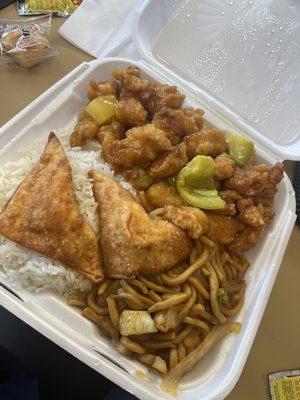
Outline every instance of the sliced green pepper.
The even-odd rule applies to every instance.
[[[176,183],[177,189],[183,199],[189,204],[197,208],[210,209],[222,209],[225,205],[225,201],[219,196],[214,184],[214,161],[211,157],[207,156],[198,155],[191,160],[178,174]]]
[[[254,143],[245,138],[241,136],[230,134],[228,138],[229,155],[235,162],[238,166],[242,166],[246,165],[254,153]]]

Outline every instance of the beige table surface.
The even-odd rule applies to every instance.
[[[295,227],[291,237],[279,272],[257,334],[244,369],[236,386],[226,400],[261,400],[269,398],[267,380],[267,374],[277,371],[300,368],[300,234],[300,229]],[[51,43],[60,54],[29,70],[9,70],[6,65],[0,65],[0,127],[18,112],[42,93],[63,76],[83,61],[92,59],[88,55],[71,45],[57,34],[57,30],[65,19],[53,18]],[[11,5],[0,12],[0,18],[17,18],[15,5]]]

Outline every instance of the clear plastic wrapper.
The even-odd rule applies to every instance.
[[[28,19],[26,21],[18,20],[8,20],[0,19],[0,64],[7,63],[16,63],[25,68],[29,68],[39,63],[48,58],[57,54],[51,46],[47,38],[49,36],[51,27],[51,16],[44,16]]]
[[[56,16],[67,17],[76,10],[77,7],[81,4],[82,0],[18,0],[18,14],[21,15],[47,14],[52,14]]]

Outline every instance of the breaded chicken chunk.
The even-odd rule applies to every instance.
[[[117,82],[112,79],[107,81],[96,83],[96,81],[92,79],[89,83],[88,91],[87,96],[89,100],[92,100],[100,96],[107,95],[117,95],[118,87]]]
[[[269,170],[266,164],[260,164],[258,165],[253,165],[243,168],[237,168],[234,175],[226,181],[224,185],[225,189],[233,190],[245,197],[257,195],[262,192],[267,185],[269,180]]]
[[[235,191],[244,197],[255,196],[257,197],[256,202],[260,202],[264,205],[272,206],[277,188],[276,187],[283,177],[284,168],[280,162],[269,168],[266,164],[250,165],[243,168],[237,168],[234,175],[229,180],[225,182],[224,188]]]
[[[117,120],[121,122],[124,126],[129,127],[143,126],[146,122],[147,116],[147,112],[140,102],[134,98],[125,98],[117,103],[115,111]]]
[[[263,204],[254,205],[254,204],[253,200],[249,199],[242,199],[237,202],[237,206],[239,213],[239,218],[242,223],[255,227],[264,225],[264,209],[262,205]]]
[[[236,217],[218,215],[212,212],[206,212],[209,220],[209,227],[207,235],[214,243],[221,245],[226,245],[234,241],[235,235],[239,232],[243,230],[244,226]]]
[[[158,111],[165,106],[174,109],[179,109],[182,105],[185,98],[185,95],[184,95],[178,91],[176,86],[171,86],[164,84],[151,82],[149,88],[139,96],[139,99],[144,106],[149,112],[151,115]]]
[[[172,144],[176,144],[180,142],[181,138],[185,135],[188,135],[197,132],[202,128],[203,124],[203,120],[202,115],[205,113],[199,109],[185,109],[177,110],[166,107],[162,107],[158,112],[154,114],[152,122],[154,125],[166,132]]]
[[[188,163],[188,159],[186,151],[186,147],[185,143],[180,143],[167,152],[163,153],[156,158],[152,163],[149,169],[149,173],[151,177],[156,178],[163,178],[172,176],[176,174]]]
[[[73,147],[80,147],[86,144],[88,139],[91,139],[95,137],[98,131],[98,126],[96,122],[90,119],[85,118],[87,119],[83,119],[79,120],[75,126],[74,130],[70,137],[70,146]]]
[[[125,136],[125,127],[118,121],[114,119],[109,124],[101,126],[98,132],[97,133],[96,137],[100,143],[101,144],[102,144],[105,136],[108,135],[113,135],[111,136],[115,138],[115,140],[123,139]]]
[[[201,210],[197,208],[193,207],[184,206],[178,207],[170,206],[166,206],[162,218],[168,220],[180,228],[186,231],[187,235],[193,239],[197,239],[208,230],[209,226],[209,220],[206,214]]]
[[[258,242],[262,235],[264,231],[265,226],[263,225],[261,226],[254,227],[250,226],[247,226],[240,232],[235,236],[234,240],[230,243],[228,247],[229,251],[241,256]]]
[[[216,180],[220,181],[229,178],[233,176],[235,172],[235,163],[227,153],[223,153],[219,155],[214,159],[214,176]]]
[[[180,195],[175,187],[165,183],[154,183],[147,189],[146,194],[146,198],[149,203],[154,209],[163,207],[168,205],[173,206],[177,206],[188,205],[185,201]]]
[[[185,96],[179,92],[175,86],[170,86],[165,84],[150,82],[148,80],[140,78],[140,70],[136,67],[129,67],[126,71],[114,70],[112,76],[121,82],[121,90],[120,94],[121,98],[135,98],[140,101],[147,111],[151,114],[153,114],[161,108],[165,106],[176,109],[180,108],[185,98]]]
[[[271,213],[271,209],[274,205],[275,195],[277,191],[277,186],[283,178],[284,168],[283,164],[279,162],[272,166],[269,170],[269,179],[268,183],[264,188],[258,195],[253,197],[253,198],[256,203],[261,203],[264,207],[266,212],[267,208]],[[265,215],[265,220],[267,219]],[[274,217],[274,211],[273,214]]]
[[[114,141],[112,145],[108,160],[114,165],[126,167],[129,167],[133,165],[137,165],[143,168],[148,166],[150,162],[156,158],[158,154],[171,148],[170,142],[163,131],[160,130],[150,123],[141,127],[133,128],[126,132],[126,138],[122,140]]]
[[[225,152],[228,147],[225,136],[223,132],[217,129],[213,129],[208,131],[203,130],[200,132],[194,133],[185,137],[184,139],[187,146],[187,150],[189,158],[191,159],[198,155],[206,155],[214,157]]]

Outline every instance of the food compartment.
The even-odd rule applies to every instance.
[[[234,319],[242,323],[241,332],[233,337],[228,337],[220,343],[190,372],[181,381],[178,399],[204,399],[223,398],[231,389],[239,377],[252,343],[284,252],[295,217],[293,192],[289,179],[285,176],[278,189],[275,207],[277,216],[259,244],[247,254],[251,265],[246,277],[247,287],[244,307]],[[152,372],[147,372],[146,368],[136,361],[130,360],[118,353],[110,342],[101,335],[93,323],[84,319],[79,311],[67,305],[64,299],[51,293],[33,294],[13,289],[24,301],[21,311],[15,313],[22,319],[22,314],[31,313],[43,323],[54,328],[52,334],[47,327],[43,333],[50,338],[59,337],[56,342],[96,370],[137,396],[144,399],[169,398],[167,394],[160,391],[160,379]],[[80,76],[75,79],[54,97],[49,96],[49,103],[40,113],[33,115],[30,121],[22,130],[18,131],[19,122],[17,118],[9,127],[10,132],[15,130],[15,136],[0,152],[0,165],[18,158],[19,151],[34,144],[38,138],[45,141],[50,131],[63,135],[71,133],[79,114],[87,103],[86,92],[89,80],[103,81],[109,79],[113,68],[124,69],[130,65],[135,64],[139,66],[144,77],[149,79],[172,84],[172,80],[141,63],[133,63],[129,60],[119,59],[108,59],[104,61],[95,61],[88,63]],[[195,95],[176,83],[178,89],[187,95],[186,105],[200,107],[207,111],[205,117],[209,123],[222,129],[247,136],[247,133],[236,127],[234,121],[228,121],[222,114],[215,112],[203,99],[197,100]],[[256,145],[256,150],[259,158],[269,164],[276,161],[273,156]],[[146,374],[144,379],[135,376],[136,370],[142,370]],[[1,134],[2,138],[7,134],[4,126]],[[25,113],[30,114],[30,106]]]

